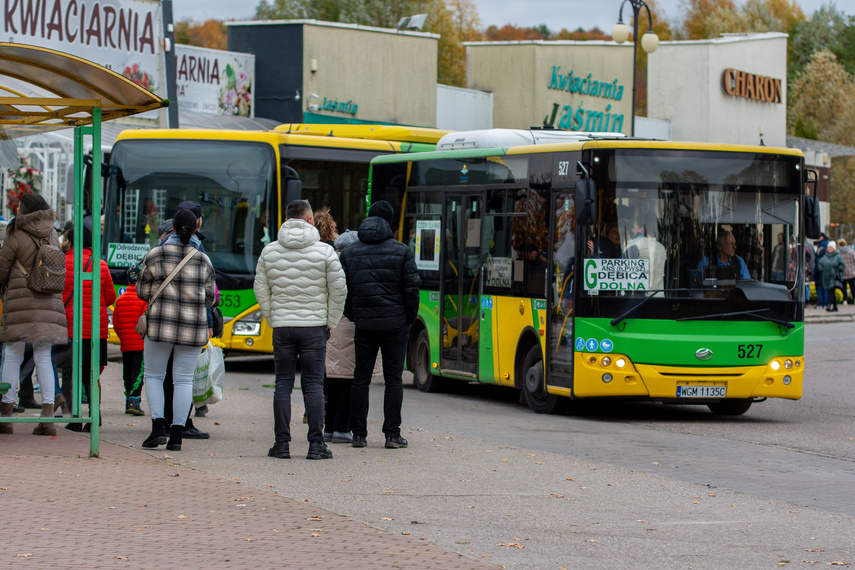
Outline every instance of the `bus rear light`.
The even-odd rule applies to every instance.
[[[604,373],[606,374],[603,374],[602,379],[604,383],[610,383],[612,380],[613,379],[612,374],[608,373]]]
[[[773,360],[770,365],[771,369],[775,371],[779,370],[781,366],[781,364],[779,361],[775,360]]]
[[[784,385],[790,385],[791,381],[792,381],[791,376],[787,375],[785,377],[784,375],[783,381]]]
[[[616,360],[616,364],[618,368],[623,368],[626,366],[626,362],[623,358],[619,358]]]

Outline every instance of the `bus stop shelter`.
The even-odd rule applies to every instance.
[[[76,56],[45,48],[13,43],[0,43],[0,141],[69,128],[74,129],[74,198],[73,221],[76,227],[82,224],[85,210],[83,162],[85,137],[90,137],[94,165],[101,165],[101,122],[137,114],[167,106],[169,101],[160,98],[130,80],[104,67]],[[90,456],[99,456],[100,393],[98,380],[100,373],[100,302],[101,264],[93,263],[90,271],[84,273],[82,265],[83,231],[74,231],[74,290],[80,292],[83,282],[89,281],[92,287],[91,336],[91,367],[87,370],[81,370],[82,308],[82,295],[73,295],[73,379],[72,418],[11,417],[2,420],[9,423],[72,422],[90,425]],[[101,211],[101,171],[96,166],[91,173],[91,210],[97,217]],[[84,373],[91,380],[89,397],[91,413],[88,417],[81,415],[81,386]],[[101,258],[101,223],[92,223],[92,254],[96,260]]]

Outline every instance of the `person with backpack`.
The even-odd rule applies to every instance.
[[[2,292],[3,312],[0,318],[0,342],[5,343],[2,379],[13,387],[3,395],[0,405],[0,416],[11,417],[26,344],[32,342],[37,373],[41,380],[42,406],[41,416],[52,418],[54,414],[55,390],[54,370],[51,358],[52,344],[65,344],[67,321],[61,294],[64,274],[57,279],[62,260],[59,240],[54,227],[55,213],[42,196],[35,194],[26,194],[21,198],[18,216],[8,224],[6,241],[0,251],[0,288]],[[58,253],[60,265],[48,279],[56,280],[60,284],[53,290],[41,270],[51,265],[52,253]],[[33,431],[35,435],[56,435],[55,423],[38,423]],[[13,434],[13,426],[9,423],[0,423],[0,433]]]

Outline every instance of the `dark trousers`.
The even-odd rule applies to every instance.
[[[127,351],[122,353],[123,363],[123,379],[126,399],[131,398],[140,398],[143,385],[144,375],[143,359],[144,351]]]
[[[326,402],[325,417],[325,433],[342,432],[350,432],[350,427],[351,405],[350,400],[352,379],[348,378],[325,378],[324,383],[324,389]]]
[[[326,345],[329,335],[329,330],[325,325],[315,327],[278,327],[273,330],[275,385],[273,402],[275,443],[290,442],[291,394],[294,387],[296,374],[296,363],[298,356],[301,363],[301,383],[308,419],[308,442],[323,443],[324,401],[323,391]]]
[[[401,413],[403,397],[402,375],[406,353],[409,325],[406,325],[397,330],[391,331],[363,331],[357,327],[354,337],[356,360],[353,383],[351,389],[351,426],[354,436],[367,437],[367,419],[369,404],[369,389],[378,351],[382,354],[383,371],[385,384],[384,403],[384,421],[382,430],[386,437],[400,437]]]
[[[842,288],[843,298],[843,303],[845,304],[847,297],[847,295],[851,295],[853,298],[853,302],[855,302],[855,278],[848,279],[842,280],[843,290]]]

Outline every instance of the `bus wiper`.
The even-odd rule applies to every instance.
[[[677,289],[669,289],[651,290],[647,293],[652,293],[639,303],[631,307],[621,315],[609,322],[614,327],[628,317],[628,316],[646,303],[658,293],[663,292],[675,292],[690,291],[690,289],[682,288]]]
[[[685,321],[705,319],[729,317],[734,316],[748,315],[783,326],[789,329],[794,328],[793,324],[787,321],[764,315],[758,314],[758,313],[770,310],[767,308],[765,309],[758,309],[708,315],[685,317],[678,318],[677,321]]]

